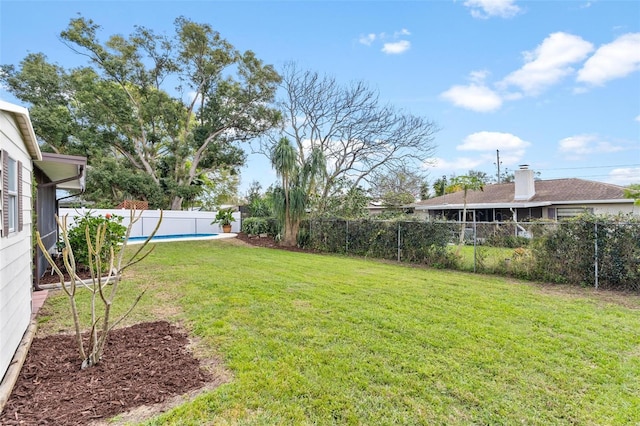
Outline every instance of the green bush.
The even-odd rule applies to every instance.
[[[530,239],[522,236],[508,235],[504,235],[494,234],[487,238],[485,242],[486,245],[496,247],[512,248],[525,247],[529,245]]]
[[[250,217],[242,220],[241,232],[252,235],[267,234],[270,236],[274,236],[278,234],[278,226],[277,222],[275,218],[267,217]]]
[[[595,271],[597,259],[598,287],[611,289],[640,291],[640,220],[629,216],[596,216],[589,213],[561,223],[553,232],[535,241],[534,252],[537,265],[535,278],[550,281],[575,283],[590,287],[595,286]]]
[[[244,233],[252,235],[264,234],[268,233],[268,220],[263,217],[250,217],[243,220],[241,229]]]
[[[122,223],[123,217],[115,215],[108,214],[104,217],[100,215],[93,217],[90,211],[75,219],[73,227],[69,229],[68,236],[70,244],[74,254],[76,265],[80,268],[87,268],[90,260],[88,243],[86,236],[86,229],[89,228],[89,235],[91,239],[91,244],[95,246],[95,240],[97,232],[99,226],[105,226],[107,230],[106,232],[104,245],[101,253],[101,257],[105,270],[108,266],[110,251],[113,247],[114,253],[118,253],[126,233],[126,228]]]
[[[302,241],[307,247],[320,251],[346,254],[392,260],[400,260],[404,262],[419,263],[435,267],[449,268],[455,264],[455,259],[446,248],[451,234],[450,226],[446,224],[420,221],[405,221],[395,220],[387,221],[364,219],[347,221],[339,219],[320,220],[306,221],[301,225],[301,231],[305,232]]]

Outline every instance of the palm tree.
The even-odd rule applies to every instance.
[[[468,191],[471,190],[475,191],[478,190],[483,191],[484,183],[479,177],[470,175],[463,175],[451,179],[450,187],[457,187],[458,189],[463,191],[463,211],[461,229],[459,243],[457,253],[459,253],[460,249],[464,242],[464,233],[466,226],[467,197]]]
[[[300,158],[294,147],[287,138],[281,138],[271,151],[271,163],[281,181],[281,186],[274,190],[274,209],[281,226],[282,232],[281,244],[285,246],[295,246],[297,242],[297,236],[301,222],[305,215],[310,203],[310,196],[315,190],[317,179],[324,168],[324,159],[320,150],[313,150],[308,158]]]

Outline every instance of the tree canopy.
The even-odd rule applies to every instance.
[[[81,17],[72,20],[60,36],[63,43],[87,60],[87,66],[69,69],[50,63],[43,53],[30,54],[16,67],[12,65],[2,65],[1,80],[18,99],[31,104],[31,117],[36,133],[49,150],[61,153],[86,155],[93,170],[107,165],[121,177],[113,180],[112,199],[128,195],[152,198],[157,207],[180,209],[184,200],[194,200],[200,193],[207,174],[221,169],[234,170],[244,164],[245,155],[238,143],[261,135],[279,122],[281,114],[270,106],[281,78],[272,66],[263,64],[252,51],[240,52],[207,24],[199,24],[182,17],[175,19],[175,33],[172,37],[156,34],[150,29],[138,26],[128,38],[115,34],[102,43],[98,37],[100,27],[91,20]],[[104,196],[110,193],[103,188],[89,187]]]
[[[371,193],[373,198],[383,202],[385,206],[390,207],[398,208],[404,205],[412,203],[422,198],[424,194],[426,183],[424,175],[414,171],[408,170],[404,167],[400,167],[396,169],[389,170],[385,173],[375,173],[371,185]]]
[[[405,113],[380,102],[377,92],[371,89],[362,81],[343,86],[333,78],[310,71],[302,71],[293,64],[288,64],[283,71],[282,87],[284,96],[278,103],[283,115],[282,127],[269,138],[263,141],[262,151],[269,155],[282,137],[287,137],[295,145],[297,154],[296,160],[300,166],[314,149],[321,152],[326,161],[317,184],[317,204],[314,210],[320,215],[327,209],[331,196],[347,194],[352,189],[370,185],[377,174],[382,174],[394,169],[403,168],[410,171],[421,170],[426,160],[430,158],[435,147],[433,138],[439,127],[432,121]]]

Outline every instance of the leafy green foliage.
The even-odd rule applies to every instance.
[[[312,213],[314,217],[320,217],[350,219],[358,219],[368,216],[367,208],[370,198],[366,190],[360,187],[349,187],[345,184],[340,186],[339,190],[326,198],[323,210],[319,211],[314,210]]]
[[[288,246],[296,246],[300,223],[307,214],[307,210],[310,205],[310,196],[315,192],[317,180],[320,176],[324,167],[324,160],[323,153],[319,150],[313,150],[308,157],[300,157],[303,153],[297,152],[295,148],[287,138],[282,138],[273,148],[271,155],[271,161],[281,182],[280,186],[273,189],[273,201],[274,213],[280,224],[282,231],[282,244]]]
[[[310,220],[303,228],[308,230],[308,246],[314,250],[401,261],[440,267],[453,267],[456,259],[447,251],[447,245],[451,237],[450,228],[440,223],[416,221],[386,221],[366,219],[349,221],[336,219],[332,220]]]
[[[525,247],[530,244],[530,239],[522,236],[516,236],[511,234],[507,235],[502,234],[498,233],[493,233],[485,242],[486,245],[497,247],[515,248],[520,247]]]
[[[72,18],[60,37],[64,43],[87,60],[86,66],[68,70],[48,62],[44,54],[29,54],[18,67],[5,65],[0,73],[0,81],[18,98],[31,105],[31,117],[36,134],[55,152],[88,156],[91,170],[105,175],[114,168],[105,158],[126,164],[117,166],[117,184],[111,193],[107,185],[96,179],[89,188],[88,197],[94,200],[112,200],[117,203],[130,194],[151,204],[180,210],[183,201],[193,202],[203,193],[209,173],[224,169],[236,173],[247,157],[239,143],[261,135],[280,121],[280,112],[268,106],[273,100],[280,77],[272,66],[264,65],[251,51],[239,52],[207,24],[197,24],[185,18],[176,19],[174,36],[159,35],[144,27],[137,27],[129,37],[114,35],[102,43],[97,36],[101,27],[88,18]]]
[[[218,224],[222,226],[226,226],[230,224],[235,221],[233,214],[233,209],[229,208],[225,209],[220,209],[218,210],[214,219],[210,224]]]
[[[579,283],[588,286],[595,286],[595,260],[597,260],[598,276],[598,287],[605,288],[640,291],[640,220],[629,215],[621,216],[597,216],[590,214],[585,214],[567,221],[545,237],[535,241],[534,249],[537,268],[536,278],[559,282]]]
[[[100,255],[105,272],[109,265],[110,252],[112,249],[116,255],[119,251],[126,232],[126,228],[122,223],[123,217],[116,215],[104,217],[100,215],[95,216],[89,211],[75,219],[74,226],[68,230],[68,237],[75,259],[77,266],[86,268],[90,266],[91,256],[89,249],[89,244],[94,244],[99,227],[105,227],[104,234],[104,243],[101,250]],[[90,237],[91,241],[87,241],[87,232]]]
[[[243,220],[242,225],[242,232],[243,232],[249,235],[254,235],[267,234],[269,230],[269,222],[267,218],[261,217],[250,217]]]
[[[634,204],[636,205],[640,205],[640,184],[631,184],[626,190],[625,188],[624,194],[626,198],[635,199]]]

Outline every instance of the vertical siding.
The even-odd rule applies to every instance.
[[[21,211],[24,222],[22,230],[0,238],[0,377],[4,375],[22,338],[30,322],[31,310],[31,295],[32,275],[31,271],[32,249],[31,245],[32,221],[31,209],[32,203],[31,179],[32,175],[32,163],[13,117],[4,111],[0,111],[0,149],[17,161],[21,162],[23,167],[20,185],[22,189]]]

